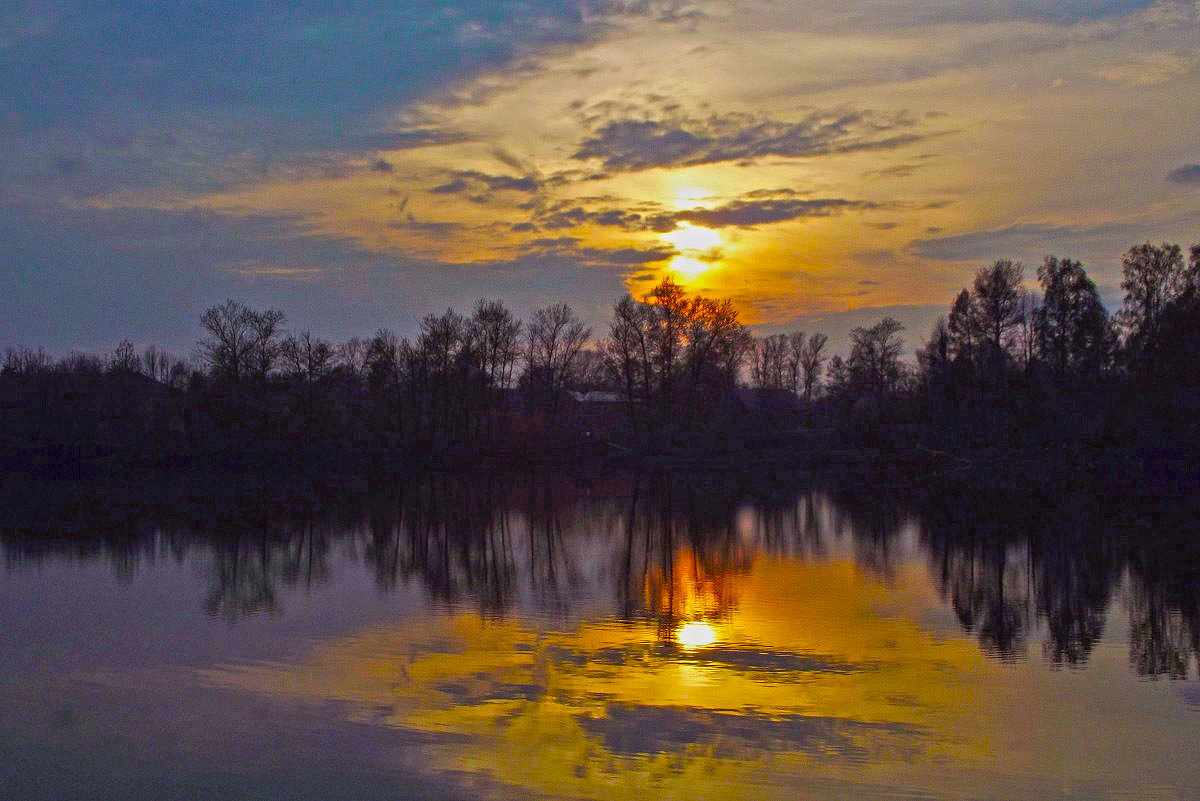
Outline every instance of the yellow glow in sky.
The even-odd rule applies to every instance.
[[[228,218],[286,218],[306,233],[363,252],[361,262],[291,259],[289,272],[240,271],[242,256],[220,266],[227,274],[268,287],[301,281],[358,297],[404,299],[404,313],[416,317],[451,300],[449,286],[469,298],[492,293],[519,308],[553,297],[583,308],[605,305],[652,266],[735,302],[749,323],[789,323],[805,315],[838,315],[865,308],[909,310],[907,342],[915,345],[979,267],[998,257],[1037,261],[1048,252],[1082,259],[1102,287],[1119,287],[1120,253],[1136,240],[1180,239],[1196,229],[1195,188],[1165,177],[1195,160],[1189,100],[1200,92],[1200,58],[1193,43],[1200,6],[1179,0],[1053,20],[1010,4],[965,4],[961,15],[898,13],[906,23],[838,4],[753,3],[738,12],[699,14],[687,24],[606,19],[575,45],[550,48],[467,81],[454,90],[376,111],[402,135],[436,131],[427,144],[369,151],[357,146],[283,161],[268,170],[234,159],[197,191],[169,185],[87,196],[86,205],[100,209],[209,210]],[[405,283],[379,277],[378,263],[394,264]],[[659,260],[667,243],[676,251],[669,264]],[[717,231],[693,222],[721,220]],[[500,275],[533,276],[506,284]],[[561,240],[548,259],[545,242]]]
[[[693,250],[702,251],[721,246],[722,238],[718,231],[687,223],[683,223],[679,228],[663,235],[662,238],[672,244],[681,251]]]
[[[697,206],[706,206],[710,204],[702,202],[705,198],[709,197],[710,193],[706,190],[693,186],[682,186],[677,188],[676,187],[674,204],[677,209],[693,208]]]
[[[677,256],[670,261],[670,269],[676,273],[685,280],[690,280],[695,278],[707,271],[712,265],[699,259],[685,256]]]

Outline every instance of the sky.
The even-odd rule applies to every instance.
[[[228,298],[286,311],[290,326],[338,341],[385,327],[410,336],[424,314],[498,297],[520,315],[565,300],[603,337],[614,301],[628,291],[639,297],[668,273],[697,293],[732,298],[755,333],[823,330],[840,351],[850,328],[897,316],[911,349],[978,268],[1000,257],[1023,261],[1029,283],[1045,254],[1082,259],[1112,308],[1120,304],[1120,254],[1139,241],[1200,242],[1200,2],[893,0],[414,0],[122,2],[15,0],[0,10],[0,344],[103,351],[125,338],[187,354],[197,338],[201,311]]]

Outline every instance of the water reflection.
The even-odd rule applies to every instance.
[[[0,577],[0,621],[12,634],[0,644],[0,749],[50,741],[77,762],[81,749],[113,759],[151,752],[148,763],[242,772],[268,741],[293,780],[321,772],[308,797],[346,796],[330,772],[353,764],[360,797],[420,795],[410,774],[398,791],[387,783],[402,770],[441,777],[451,798],[495,797],[934,798],[1186,797],[1200,779],[1189,748],[1200,732],[1192,685],[1135,677],[1195,678],[1200,647],[1200,548],[1195,544],[1194,509],[1129,507],[1087,499],[1036,499],[985,494],[939,499],[885,496],[872,489],[783,475],[752,478],[706,475],[376,477],[333,484],[186,480],[105,488],[9,487],[1,545],[7,570]],[[92,580],[78,594],[69,583],[93,574],[117,577],[117,589]]]
[[[898,553],[922,553],[939,594],[963,631],[975,637],[986,654],[1004,662],[1026,659],[1032,637],[1041,639],[1041,656],[1051,667],[1083,667],[1103,633],[1113,600],[1122,602],[1130,618],[1129,662],[1138,676],[1195,677],[1200,657],[1200,551],[1190,508],[1133,509],[1074,497],[1051,502],[992,495],[916,500],[874,495],[865,487],[830,489],[784,476],[770,483],[710,474],[681,476],[618,475],[578,480],[540,476],[449,476],[364,480],[331,485],[261,483],[248,489],[215,480],[106,488],[105,492],[59,484],[51,490],[8,487],[10,500],[0,537],[8,570],[28,569],[49,560],[105,561],[123,581],[161,561],[199,566],[207,586],[201,603],[208,614],[229,621],[279,610],[280,588],[313,588],[331,580],[334,562],[345,558],[368,566],[379,589],[388,592],[417,583],[444,608],[471,607],[492,620],[525,610],[568,620],[610,611],[620,620],[653,622],[659,641],[696,649],[715,642],[720,625],[739,607],[739,581],[760,558],[825,561],[839,548],[850,548],[856,567],[887,583],[895,580]]]
[[[762,555],[820,561],[837,542],[850,542],[857,566],[885,580],[894,574],[893,551],[914,540],[927,558],[942,599],[988,654],[1006,662],[1026,658],[1031,633],[1044,626],[1043,659],[1054,667],[1082,667],[1104,631],[1106,614],[1115,597],[1122,597],[1130,617],[1129,662],[1138,675],[1195,676],[1200,646],[1200,555],[1188,509],[1157,510],[1152,532],[1141,528],[1145,513],[1125,517],[1080,498],[1033,504],[1027,499],[986,496],[919,502],[786,484],[767,489],[720,476],[615,476],[581,482],[532,476],[434,476],[418,480],[352,482],[333,487],[263,485],[246,491],[218,482],[167,487],[124,487],[109,496],[57,486],[59,496],[34,493],[38,506],[9,503],[2,541],[7,567],[16,571],[48,559],[105,560],[122,580],[159,560],[198,562],[206,576],[205,612],[227,621],[278,610],[278,589],[318,585],[330,580],[330,556],[337,548],[370,566],[380,590],[418,582],[441,604],[471,604],[492,619],[528,607],[570,618],[595,600],[615,600],[620,619],[654,621],[662,641],[696,646],[738,605],[736,579]]]

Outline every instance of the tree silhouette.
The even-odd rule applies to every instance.
[[[1038,277],[1043,289],[1043,303],[1034,313],[1034,340],[1037,357],[1051,368],[1060,381],[1076,375],[1095,375],[1109,363],[1114,345],[1113,331],[1095,285],[1087,275],[1080,262],[1048,256],[1038,270]]]
[[[572,372],[583,346],[591,335],[591,330],[576,315],[568,304],[559,303],[551,306],[535,310],[528,324],[526,332],[526,378],[529,386],[546,404],[552,419],[557,418],[563,393],[573,378]]]
[[[1118,316],[1118,321],[1124,331],[1126,347],[1131,359],[1136,360],[1140,352],[1157,334],[1163,310],[1171,301],[1180,296],[1189,285],[1195,285],[1197,278],[1196,258],[1192,259],[1192,265],[1185,264],[1180,245],[1165,243],[1158,247],[1147,242],[1130,248],[1123,260],[1123,278],[1121,286],[1126,292],[1123,308]]]

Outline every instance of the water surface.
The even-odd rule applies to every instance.
[[[189,479],[111,489],[25,488],[8,511],[0,552],[0,796],[16,798],[179,798],[1200,799],[1199,562],[1194,516],[1175,505],[1078,497],[1051,500],[1001,494],[907,502],[872,489],[784,477],[700,476],[396,478],[324,486]]]

